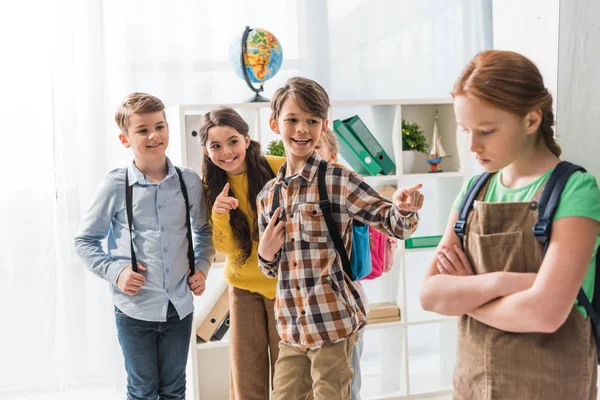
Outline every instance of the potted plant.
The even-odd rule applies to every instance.
[[[409,123],[402,118],[402,145],[403,173],[410,173],[413,169],[415,161],[416,152],[426,153],[428,149],[427,140],[421,127],[416,123]]]
[[[282,140],[274,140],[269,143],[268,148],[266,154],[269,155],[276,156],[285,157],[286,155],[284,147]]]

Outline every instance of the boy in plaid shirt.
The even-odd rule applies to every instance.
[[[282,340],[279,345],[280,351],[275,370],[273,400],[302,399],[312,391],[317,399],[349,399],[353,373],[350,362],[358,331],[367,324],[366,314],[362,301],[351,280],[344,272],[341,260],[330,236],[319,200],[317,172],[322,159],[314,150],[321,136],[328,128],[329,97],[323,88],[314,81],[304,78],[291,78],[275,94],[271,102],[272,114],[270,120],[271,129],[282,136],[287,159],[275,178],[267,183],[257,198],[260,238],[258,250],[260,267],[266,276],[279,278],[275,303],[276,325]],[[423,196],[418,190],[421,185],[398,189],[393,197],[393,204],[384,199],[355,173],[327,163],[325,180],[334,220],[342,236],[346,252],[350,255],[353,219],[363,222],[386,234],[402,239],[410,237],[418,225],[417,211],[422,207]],[[274,198],[279,191],[279,207],[271,214]]]

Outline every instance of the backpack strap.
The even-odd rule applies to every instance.
[[[182,192],[184,199],[186,211],[186,222],[188,245],[188,249],[187,253],[190,272],[190,276],[194,275],[195,269],[195,258],[192,239],[191,224],[190,209],[187,188],[183,179],[182,171],[178,167],[174,167],[178,175]]]
[[[125,187],[126,191],[125,195],[126,201],[126,210],[128,221],[129,230],[130,236],[130,254],[132,266],[132,270],[135,272],[138,272],[138,266],[133,244],[133,236],[132,229],[133,219],[132,204],[133,188],[129,185],[128,174],[128,169],[126,169],[125,182]]]
[[[318,169],[318,180],[319,200],[319,205],[323,213],[330,236],[339,255],[341,260],[344,272],[349,276],[352,281],[356,280],[354,275],[351,270],[349,258],[344,245],[333,216],[332,207],[328,197],[326,183],[326,176],[327,162],[321,159]]]
[[[476,199],[480,191],[492,175],[492,173],[486,172],[476,177],[472,185],[468,187],[459,208],[459,217],[454,226],[454,231],[459,238],[462,246],[464,242],[464,236],[466,232],[466,227],[468,214],[471,210]]]
[[[184,182],[181,170],[177,167],[175,167],[178,175],[185,204],[186,212],[186,222],[188,245],[188,249],[187,253],[190,272],[190,276],[194,274],[195,270],[195,257],[193,247],[191,228],[189,202],[187,188]],[[133,218],[132,204],[133,200],[133,186],[129,186],[128,174],[128,170],[126,170],[125,182],[126,190],[126,208],[130,237],[130,251],[131,255],[132,269],[134,272],[138,272],[137,260],[134,249],[133,242],[133,236],[132,232]]]
[[[578,171],[587,172],[584,168],[566,161],[561,161],[555,168],[548,180],[545,186],[538,203],[538,220],[533,229],[533,233],[538,241],[544,245],[543,254],[544,256],[549,246],[551,235],[551,229],[554,216],[559,204],[561,195],[567,182],[573,173]],[[581,287],[577,296],[578,303],[582,305],[590,317],[595,327],[600,323],[600,315],[591,303]],[[596,271],[600,268],[599,251],[596,257]],[[595,282],[595,288],[599,280],[597,275]]]

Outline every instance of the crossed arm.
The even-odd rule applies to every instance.
[[[423,309],[446,315],[459,315],[466,314],[486,324],[502,330],[513,332],[554,332],[563,324],[570,312],[589,265],[595,244],[595,240],[600,230],[600,223],[588,218],[578,217],[561,218],[554,222],[552,239],[540,270],[537,274],[528,273],[498,272],[478,275],[474,275],[469,261],[460,247],[460,241],[452,229],[458,217],[458,213],[454,211],[450,216],[446,230],[434,257],[428,268],[422,285],[420,298]]]

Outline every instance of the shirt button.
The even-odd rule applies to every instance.
[[[290,218],[293,218],[294,216],[294,214],[292,213],[290,213]]]
[[[163,206],[159,205],[156,207],[160,210],[162,207]]]
[[[167,248],[165,246],[163,249],[163,252],[167,253],[165,252],[167,252]]]
[[[298,290],[299,292],[300,288],[299,285],[298,287],[297,285],[296,290]]]
[[[291,241],[292,243],[296,241],[295,240],[294,238],[291,238]]]
[[[166,273],[169,273],[170,269],[168,267],[166,270]]]
[[[296,266],[297,266],[297,262],[294,262],[293,265]]]
[[[165,230],[164,226],[159,229],[164,232]]]
[[[301,315],[305,315],[307,313],[304,311],[305,310],[301,311]]]
[[[314,209],[312,212],[313,215],[316,215],[317,213],[316,209],[315,211]]]

